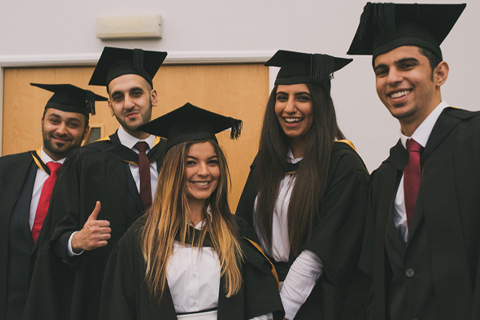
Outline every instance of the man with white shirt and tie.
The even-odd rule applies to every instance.
[[[66,84],[31,84],[54,93],[47,103],[41,120],[42,128],[43,145],[38,150],[0,157],[0,224],[2,228],[0,246],[0,276],[1,280],[0,299],[0,319],[18,319],[22,318],[28,291],[31,255],[36,243],[46,216],[52,192],[60,168],[65,159],[72,151],[80,146],[85,135],[88,131],[89,113],[94,113],[94,101],[106,101],[107,99],[72,85]]]
[[[390,151],[390,156],[371,176],[370,209],[360,267],[373,278],[373,298],[370,310],[370,319],[402,320],[407,319],[448,320],[480,319],[480,113],[453,108],[442,99],[440,87],[447,81],[449,66],[443,59],[440,45],[450,31],[465,8],[465,4],[413,4],[367,3],[356,34],[348,53],[372,55],[378,96],[391,114],[400,121],[400,141]]]
[[[48,234],[39,253],[32,280],[32,292],[43,293],[42,301],[32,297],[27,304],[26,319],[97,319],[103,273],[113,246],[135,220],[141,216],[150,205],[155,192],[158,174],[163,158],[165,140],[137,130],[137,127],[149,121],[153,107],[157,105],[158,98],[152,80],[166,56],[166,52],[159,52],[105,47],[89,84],[106,86],[109,97],[108,104],[112,114],[121,123],[117,132],[101,140],[83,147],[69,157],[57,182],[59,186],[54,192],[50,209],[52,218],[45,233]]]

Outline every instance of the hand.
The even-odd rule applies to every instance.
[[[111,236],[110,222],[106,220],[97,220],[97,218],[101,208],[101,204],[100,201],[96,201],[96,206],[81,230],[74,234],[72,238],[72,247],[73,251],[77,253],[83,250],[89,251],[97,248],[106,246]]]

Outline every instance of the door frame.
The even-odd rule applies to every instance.
[[[68,67],[95,66],[99,58],[99,54],[72,54],[68,55],[20,55],[0,56],[0,156],[2,156],[3,144],[3,122],[4,80],[5,68],[38,67]],[[170,52],[164,62],[164,64],[225,64],[248,63],[265,63],[276,51],[221,51],[217,52],[203,51],[201,52]],[[273,88],[273,83],[279,68],[270,67],[269,76],[269,89]]]

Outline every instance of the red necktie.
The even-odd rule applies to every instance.
[[[405,204],[407,216],[407,222],[409,227],[412,219],[413,213],[415,206],[421,182],[421,176],[420,157],[423,147],[414,140],[409,138],[406,143],[408,154],[409,152],[409,158],[408,163],[404,171],[404,188]]]
[[[148,149],[148,144],[142,141],[138,141],[134,146],[139,152],[139,158],[138,163],[140,175],[140,194],[142,201],[145,210],[149,208],[152,202],[151,188],[150,169],[150,163],[148,158],[146,154],[146,150]]]
[[[46,164],[50,171],[50,175],[45,181],[43,185],[38,205],[36,212],[33,226],[31,231],[34,243],[36,242],[44,221],[47,214],[50,201],[57,176],[59,170],[62,164],[53,162],[49,162]]]

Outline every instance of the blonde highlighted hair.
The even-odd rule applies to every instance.
[[[189,238],[189,231],[190,211],[187,198],[185,172],[187,155],[190,146],[196,143],[208,142],[213,146],[218,158],[219,163],[220,175],[217,187],[206,202],[204,210],[209,206],[211,210],[211,219],[205,219],[204,223],[199,235],[198,250],[201,250],[205,238],[206,232],[209,232],[212,246],[219,258],[227,297],[234,295],[240,290],[242,282],[240,264],[242,257],[237,227],[228,205],[227,197],[230,180],[229,172],[224,153],[217,143],[211,139],[203,141],[193,141],[180,143],[170,148],[166,155],[159,175],[157,189],[152,206],[146,213],[146,223],[142,231],[141,240],[141,247],[146,266],[146,273],[145,278],[151,295],[161,300],[166,284],[166,272],[169,258],[173,251],[173,246],[175,239],[179,239],[181,245],[186,245]]]

